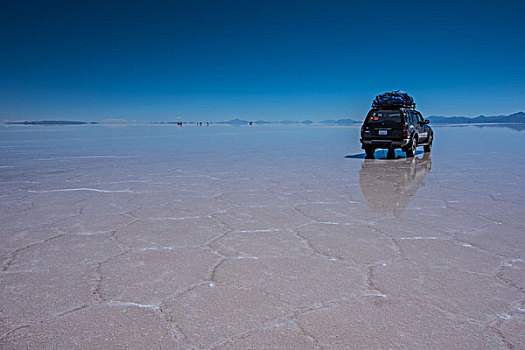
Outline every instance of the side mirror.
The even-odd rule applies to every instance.
[[[431,122],[429,120],[425,119],[423,123],[424,124],[428,124]]]

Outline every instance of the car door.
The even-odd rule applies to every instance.
[[[415,125],[416,123],[418,131],[419,137],[419,142],[424,142],[428,137],[428,128],[425,124],[424,120],[422,116],[419,112],[414,111],[416,118],[417,119]]]
[[[417,116],[412,112],[414,111],[407,110],[406,112],[407,120],[409,135],[419,134],[418,124],[416,120],[417,120]]]

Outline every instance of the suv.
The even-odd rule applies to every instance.
[[[385,104],[379,104],[375,102],[364,121],[361,131],[361,144],[368,158],[373,158],[375,150],[379,148],[388,149],[387,157],[392,159],[395,155],[394,150],[399,147],[405,152],[407,157],[414,157],[417,146],[424,146],[424,151],[430,153],[434,136],[428,120],[423,119],[421,113],[415,110],[415,105],[413,102],[407,105]]]

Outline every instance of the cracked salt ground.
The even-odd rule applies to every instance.
[[[392,261],[399,257],[398,248],[395,241],[375,230],[361,224],[356,223],[349,226],[335,225],[329,225],[316,223],[297,230],[299,235],[309,242],[312,248],[320,254],[336,258],[336,260],[345,261],[351,264],[367,265],[377,263],[381,261]]]
[[[185,290],[189,287],[206,280],[209,273],[209,267],[217,262],[217,256],[209,251],[201,248],[175,248],[173,249],[150,249],[143,251],[131,251],[123,255],[114,258],[101,266],[101,293],[104,300],[125,300],[143,304],[153,304],[158,305],[164,300]]]
[[[252,234],[244,232],[231,232],[209,245],[214,249],[229,257],[242,256],[253,256],[261,258],[274,257],[283,257],[296,258],[305,257],[311,255],[312,253],[308,246],[303,244],[297,244],[297,236],[291,231],[273,231],[259,232],[259,234]]]
[[[145,219],[137,220],[122,228],[115,232],[115,236],[118,241],[131,248],[168,247],[196,247],[203,246],[206,242],[210,241],[223,234],[224,226],[218,221],[212,217],[206,217],[202,218],[189,218],[185,220],[155,219]]]
[[[117,129],[97,127],[47,128],[32,134],[29,127],[2,130],[3,150],[0,171],[0,348],[5,349],[47,348],[68,349],[92,348],[247,349],[271,348],[304,349],[418,348],[427,349],[525,349],[525,222],[521,211],[525,203],[525,178],[523,143],[512,129],[436,128],[436,134],[448,142],[436,142],[432,155],[398,160],[345,158],[347,154],[360,153],[357,128],[296,127],[210,128],[204,139],[199,128],[140,127]],[[476,148],[476,155],[456,151],[460,141],[464,149]]]

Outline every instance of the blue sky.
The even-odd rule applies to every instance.
[[[463,115],[467,116],[508,114],[525,109],[525,25],[523,21],[524,1],[416,1],[202,1],[142,2],[6,2],[0,14],[0,119],[32,119],[101,120],[107,118],[123,118],[140,121],[171,120],[225,120],[234,118],[276,120],[314,120],[346,118],[362,119],[375,95],[393,89],[407,90],[413,97],[424,115]]]

